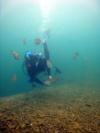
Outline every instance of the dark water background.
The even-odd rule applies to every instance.
[[[28,83],[28,77],[24,74],[22,66],[24,58],[25,51],[30,50],[38,52],[43,51],[42,46],[36,46],[34,43],[34,38],[39,37],[37,36],[43,37],[43,31],[50,28],[50,37],[48,40],[48,44],[50,51],[51,58],[53,63],[53,66],[57,66],[61,69],[62,73],[60,77],[59,83],[56,83],[56,85],[63,84],[81,84],[86,86],[90,85],[95,87],[93,88],[100,88],[100,4],[99,0],[81,0],[72,1],[74,0],[69,1],[63,0],[56,1],[56,0],[47,1],[47,5],[42,5],[46,2],[42,0],[41,4],[40,6],[40,1],[30,0],[21,0],[23,1],[18,0],[12,1],[14,0],[0,0],[0,96],[12,95],[17,93],[29,91],[32,89],[31,84]],[[17,51],[20,55],[20,60],[15,60],[11,54],[11,50]],[[80,54],[77,59],[72,59],[76,51]],[[16,81],[12,81],[12,77],[15,73],[16,77]],[[23,41],[25,37],[26,43],[25,45]]]

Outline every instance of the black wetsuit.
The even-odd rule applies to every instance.
[[[31,55],[29,59],[25,59],[25,64],[28,74],[30,78],[30,80],[28,81],[32,82],[36,82],[36,83],[44,85],[44,83],[40,80],[37,78],[38,74],[41,74],[39,73],[47,71],[49,77],[50,74],[51,76],[51,72],[50,68],[48,68],[47,64],[47,60],[51,59],[50,58],[49,51],[46,43],[47,42],[43,43],[44,53],[45,57],[42,56],[38,54],[36,55]]]

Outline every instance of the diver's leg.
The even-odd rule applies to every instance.
[[[39,84],[42,85],[44,85],[44,82],[43,82],[37,78],[35,78],[34,81]]]

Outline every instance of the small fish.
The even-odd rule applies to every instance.
[[[15,51],[11,51],[11,55],[12,55],[14,59],[19,60],[20,58],[20,57],[19,53]]]
[[[42,42],[40,38],[35,38],[34,41],[36,45],[42,44],[40,43]]]
[[[55,69],[56,73],[62,74],[60,73],[62,73],[60,69],[57,67],[55,67]]]
[[[17,78],[16,74],[13,74],[11,78],[11,81],[14,82],[18,79]]]

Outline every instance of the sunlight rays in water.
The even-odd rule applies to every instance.
[[[40,30],[45,31],[43,30],[48,29],[48,27],[50,20],[51,15],[53,11],[54,6],[54,2],[51,0],[40,0],[39,3],[40,9],[42,20],[42,21],[41,25]]]

